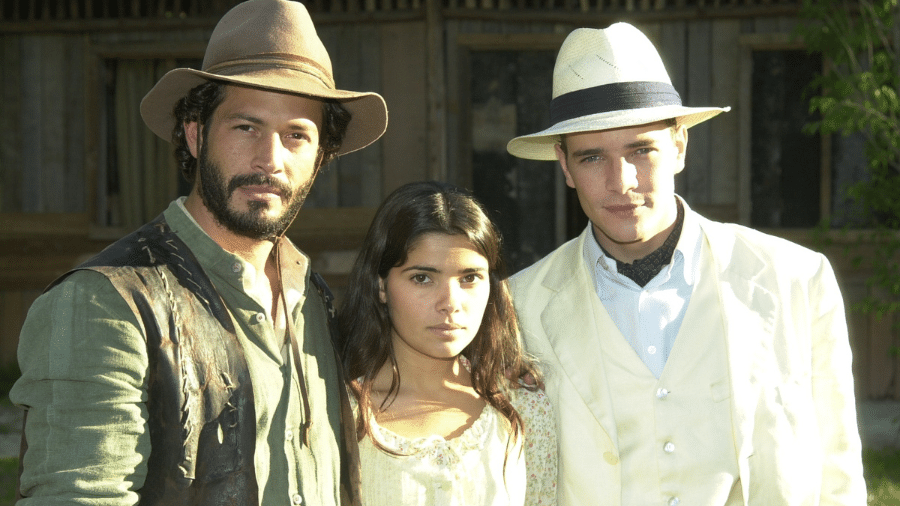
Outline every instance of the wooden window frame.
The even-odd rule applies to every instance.
[[[448,151],[450,155],[449,166],[456,172],[449,175],[460,185],[471,188],[472,184],[472,157],[473,145],[471,124],[472,120],[471,98],[469,94],[471,53],[481,51],[558,51],[569,33],[513,33],[501,34],[479,33],[456,33],[455,44],[449,44],[447,81],[448,85],[448,96],[457,101],[456,106],[449,109],[460,111],[448,120],[448,130],[457,134],[452,136]],[[554,191],[556,195],[556,243],[561,244],[567,240],[566,233],[567,226],[566,187],[562,171],[557,169]]]
[[[100,200],[104,200],[106,168],[100,165],[104,158],[100,152],[104,142],[101,136],[101,112],[102,88],[101,81],[103,77],[105,62],[111,59],[168,59],[187,58],[202,59],[206,48],[206,41],[190,41],[177,44],[162,42],[131,44],[91,44],[87,50],[85,84],[85,119],[86,131],[85,162],[90,171],[89,177],[89,206],[88,213],[90,217],[88,234],[92,239],[103,240],[114,240],[129,233],[133,227],[122,227],[106,225],[99,214],[105,209]]]
[[[752,93],[753,51],[802,50],[806,46],[790,34],[786,33],[743,34],[739,39],[740,51],[740,67],[739,80],[740,86],[738,114],[739,118],[739,178],[738,185],[739,189],[738,208],[739,222],[749,226],[751,221],[752,205],[752,191],[751,187],[752,171],[751,149],[752,139]],[[830,136],[821,136],[821,153],[819,162],[820,178],[819,193],[820,191],[819,208],[820,220],[830,217],[832,204],[831,141]],[[785,237],[785,231],[795,230],[804,236],[815,227],[803,228],[778,227],[765,229],[766,232]],[[795,236],[799,234],[789,234]]]

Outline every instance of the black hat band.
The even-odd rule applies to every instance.
[[[560,122],[581,117],[600,113],[672,105],[682,106],[682,102],[680,96],[671,84],[660,82],[650,82],[637,81],[633,82],[614,83],[578,90],[561,95],[552,100],[550,106],[550,124],[554,125]]]

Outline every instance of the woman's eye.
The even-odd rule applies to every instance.
[[[412,280],[417,283],[421,283],[419,284],[425,283],[429,280],[428,276],[424,274],[416,274],[412,276]]]
[[[474,283],[483,279],[481,275],[479,274],[470,274],[462,278],[462,282],[465,283],[469,284]]]

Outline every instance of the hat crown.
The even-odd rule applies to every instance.
[[[171,140],[176,120],[172,108],[194,88],[209,81],[252,87],[262,90],[306,96],[325,101],[338,101],[352,116],[338,153],[345,154],[363,148],[378,139],[386,131],[388,117],[386,104],[381,96],[373,92],[355,92],[336,88],[329,56],[304,5],[296,1],[282,0],[248,0],[237,5],[225,14],[213,30],[200,71],[190,68],[177,68],[164,75],[142,100],[140,108],[142,118],[151,130],[162,139]]]
[[[553,98],[575,91],[611,84],[635,82],[657,82],[671,85],[671,81],[659,54],[650,40],[634,26],[626,23],[616,23],[605,29],[582,28],[574,30],[565,40],[559,52],[554,69],[553,84]]]
[[[202,70],[227,75],[252,71],[248,66],[258,65],[270,68],[282,60],[286,66],[303,66],[305,72],[312,73],[324,81],[329,88],[335,88],[330,58],[304,5],[299,2],[287,0],[250,0],[239,4],[226,13],[216,26],[211,36],[202,65]],[[233,71],[227,68],[233,66],[238,66]]]
[[[605,29],[577,29],[569,34],[558,53],[553,76],[553,94],[549,110],[551,127],[539,132],[514,138],[508,144],[507,149],[513,156],[536,160],[556,160],[555,146],[563,135],[572,133],[598,131],[642,125],[675,118],[679,126],[688,128],[729,110],[729,107],[686,107],[674,87],[657,50],[647,37],[635,27],[626,23],[616,23]]]

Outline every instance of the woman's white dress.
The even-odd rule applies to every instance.
[[[547,505],[556,503],[557,451],[553,412],[549,401],[542,391],[531,391],[521,388],[506,393],[524,421],[525,435],[507,449],[509,421],[488,404],[472,426],[459,436],[448,440],[440,436],[407,439],[379,426],[374,420],[370,420],[373,436],[386,448],[399,455],[392,455],[377,448],[367,436],[360,443],[360,451],[363,506],[495,506]]]

